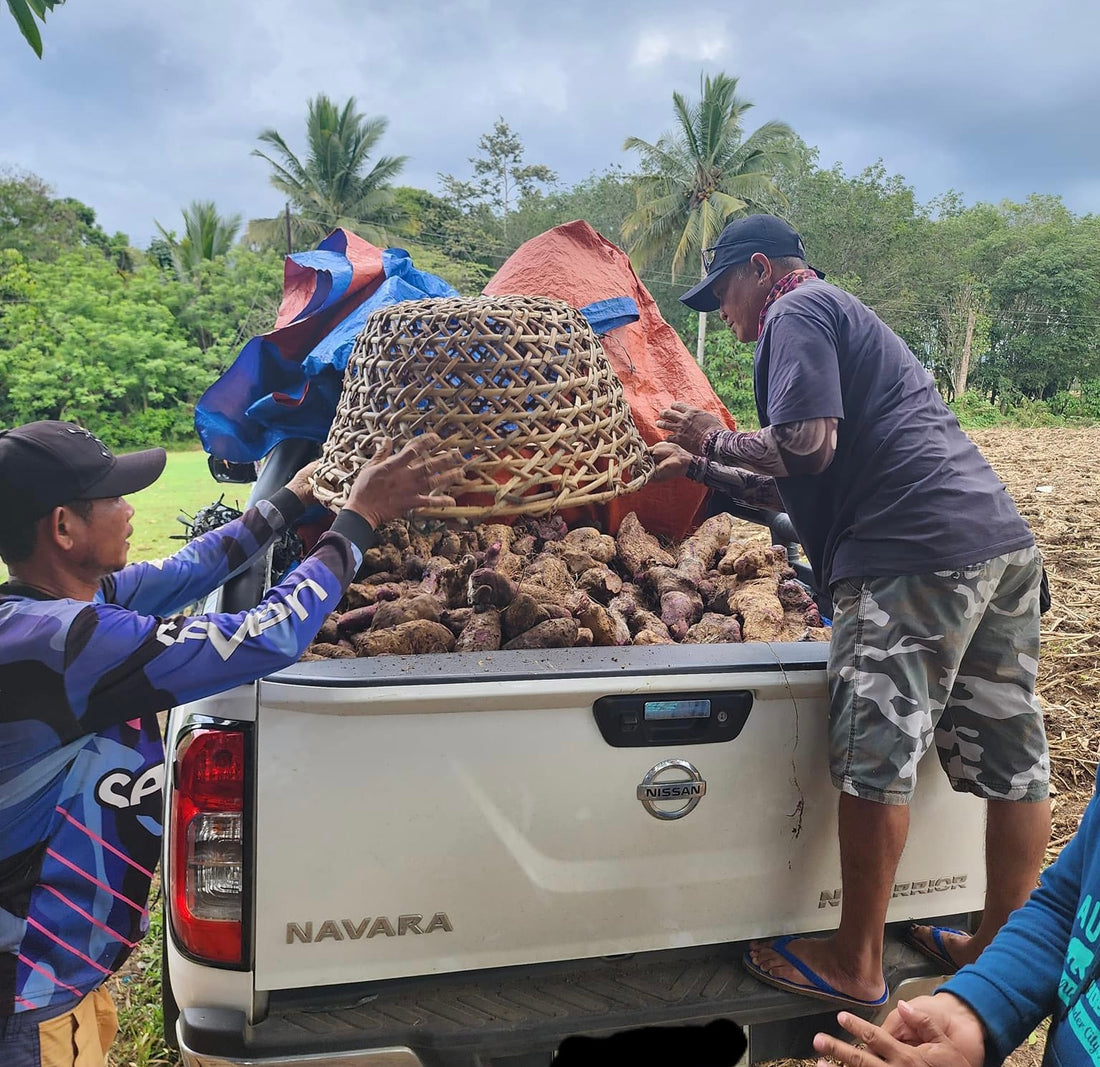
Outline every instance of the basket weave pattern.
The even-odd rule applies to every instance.
[[[423,510],[428,517],[475,520],[504,515],[534,515],[601,501],[641,488],[653,472],[653,463],[636,428],[619,381],[587,320],[568,304],[548,298],[508,297],[406,301],[372,313],[349,356],[341,399],[313,481],[317,500],[332,507],[343,506],[355,475],[383,436],[393,437],[397,449],[422,432],[437,432],[446,448],[459,449],[466,458],[467,485],[457,506]]]

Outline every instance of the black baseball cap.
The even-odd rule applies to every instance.
[[[148,487],[161,475],[166,462],[166,450],[157,448],[117,456],[93,434],[71,422],[46,420],[31,423],[0,433],[0,493],[4,502],[0,515],[0,524],[11,527],[35,521],[49,514],[54,508],[72,501],[124,496]]]
[[[750,260],[753,254],[759,251],[770,258],[796,257],[805,260],[805,250],[800,234],[785,221],[774,215],[756,214],[735,220],[725,227],[713,249],[705,250],[714,252],[706,277],[679,298],[688,307],[701,313],[718,310],[719,302],[710,287],[730,267]],[[821,279],[825,274],[811,267]]]

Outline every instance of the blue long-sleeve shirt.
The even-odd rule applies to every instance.
[[[0,1016],[35,1010],[54,1015],[96,988],[119,967],[148,928],[148,890],[161,845],[164,754],[156,713],[258,678],[297,661],[351,581],[373,536],[368,524],[344,511],[310,554],[252,610],[233,614],[174,615],[245,568],[302,509],[297,497],[286,489],[226,525],[204,535],[167,560],[133,564],[103,579],[93,602],[54,598],[15,581],[0,587]]]
[[[1043,1063],[1067,1067],[1100,1064],[1100,874],[1100,809],[1095,795],[1086,810],[1076,835],[1046,872],[1024,906],[1017,910],[974,964],[963,968],[937,991],[951,993],[967,1003],[981,1019],[986,1031],[986,1063],[999,1065],[1047,1015],[1053,1016]]]

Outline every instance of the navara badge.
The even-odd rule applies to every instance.
[[[680,759],[668,759],[658,763],[648,771],[637,788],[637,798],[652,816],[661,820],[671,820],[683,818],[695,808],[706,792],[706,783],[697,768],[688,761]],[[673,777],[662,777],[669,772],[681,772],[688,777],[677,774]],[[675,802],[678,807],[657,806]]]

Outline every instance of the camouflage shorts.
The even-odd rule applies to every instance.
[[[933,742],[953,789],[992,799],[1041,800],[1048,795],[1049,760],[1042,714],[1034,693],[1039,650],[1039,589],[1042,563],[1037,548],[1027,548],[958,570],[915,575],[841,580],[833,585],[834,615],[829,664],[830,706],[830,769],[833,782],[843,792],[884,803],[907,804],[914,790],[917,764]]]

